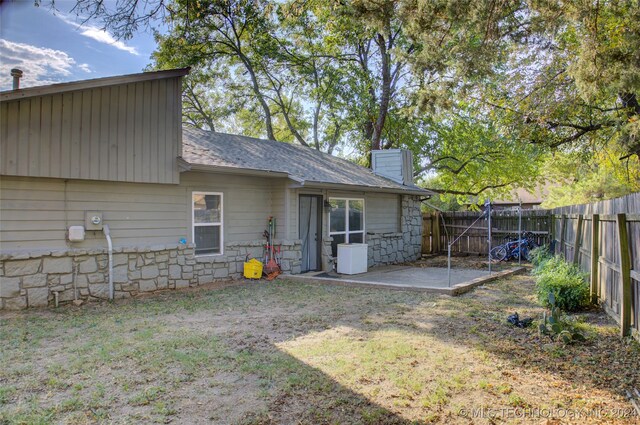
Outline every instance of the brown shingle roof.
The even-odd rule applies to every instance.
[[[219,133],[183,127],[183,159],[193,165],[205,165],[238,170],[252,170],[285,173],[291,178],[304,184],[310,183],[336,185],[347,185],[375,189],[384,189],[400,193],[404,192],[425,195],[432,193],[414,185],[406,186],[375,174],[369,169],[343,159],[303,146],[269,140],[258,139],[244,136]]]

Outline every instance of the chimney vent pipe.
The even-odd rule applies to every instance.
[[[23,71],[19,69],[15,68],[10,70],[11,74],[13,78],[13,90],[18,90],[19,88],[20,79],[23,75]]]

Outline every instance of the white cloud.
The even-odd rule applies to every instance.
[[[76,61],[64,51],[47,48],[0,39],[0,56],[2,59],[0,62],[0,88],[7,89],[11,88],[11,82],[10,69],[15,68],[23,69],[24,74],[21,80],[21,87],[27,87],[54,83],[59,82],[72,74]]]
[[[61,14],[56,14],[56,16],[66,23],[74,27],[83,36],[90,38],[100,43],[106,44],[121,50],[137,56],[140,54],[135,47],[129,46],[120,40],[116,40],[111,34],[98,27],[86,24],[79,24],[75,22],[68,16]]]
[[[78,65],[78,68],[87,73],[91,73],[93,72],[89,64],[85,63],[81,63],[83,64]]]
[[[131,46],[126,45],[124,42],[117,40],[110,34],[99,28],[95,27],[86,27],[86,29],[82,30],[81,35],[91,38],[101,43],[107,44],[111,45],[116,48],[130,53],[137,56],[139,54],[136,48]]]

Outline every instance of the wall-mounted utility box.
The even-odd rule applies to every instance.
[[[103,213],[99,211],[85,211],[85,226],[86,230],[95,231],[101,231],[103,228]]]
[[[74,242],[83,241],[85,238],[85,228],[82,226],[70,226],[69,229],[68,235],[69,241]]]

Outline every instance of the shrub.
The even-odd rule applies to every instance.
[[[534,267],[534,275],[538,269],[546,262],[553,257],[548,248],[544,246],[540,246],[535,248],[529,252],[528,258]]]
[[[543,318],[543,322],[539,326],[539,331],[540,335],[548,335],[552,341],[558,341],[566,344],[570,344],[577,341],[585,341],[584,335],[576,330],[569,320],[564,317],[556,304],[555,295],[553,293],[549,294],[548,303],[551,309],[550,314],[544,313]]]
[[[536,291],[540,303],[548,307],[551,307],[549,300],[552,293],[555,299],[555,305],[559,308],[566,311],[574,311],[586,306],[589,300],[589,289],[586,279],[586,275],[580,271],[576,265],[565,262],[563,258],[559,256],[554,256],[541,264],[535,271],[536,279]]]

